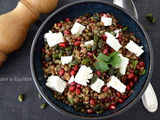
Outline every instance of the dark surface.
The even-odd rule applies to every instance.
[[[37,26],[40,22],[35,25],[34,23],[31,27],[28,34],[27,39],[21,48],[15,52],[9,55],[7,60],[0,69],[0,120],[74,120],[59,113],[55,110],[49,106],[42,110],[40,109],[40,105],[46,102],[42,99],[39,99],[37,94],[38,92],[33,82],[30,70],[30,61],[29,61],[31,45],[35,34],[39,26]],[[159,36],[159,31],[160,25],[159,21],[160,17],[159,18],[160,7],[159,9],[160,1],[158,0],[134,0],[139,16],[140,22],[149,27],[150,31],[148,33],[151,39],[153,47],[155,58],[154,69],[152,78],[151,82],[154,88],[157,95],[158,99],[160,99],[160,95],[159,86],[160,86],[159,77],[160,62],[159,61],[160,57],[159,52],[159,47],[160,43]],[[143,106],[141,101],[140,101],[126,112],[120,115],[113,118],[113,120],[160,120],[160,112],[159,108],[155,113],[148,113]],[[18,0],[0,0],[0,14],[3,14],[13,9],[17,5]],[[153,13],[157,18],[157,22],[153,25],[146,20],[145,15],[149,13]],[[75,1],[76,0],[59,0],[59,4],[57,8],[58,8],[68,3]],[[18,94],[24,94],[25,98],[24,102],[20,103],[17,99]],[[43,15],[40,19],[42,21],[49,15]],[[107,0],[110,1],[112,0]]]

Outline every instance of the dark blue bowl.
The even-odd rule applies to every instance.
[[[30,58],[31,66],[31,71],[34,81],[35,84],[38,90],[46,101],[48,102],[48,104],[61,113],[67,115],[76,119],[78,118],[85,119],[102,119],[112,117],[123,112],[127,110],[132,106],[139,100],[146,89],[150,80],[152,72],[153,66],[153,52],[150,40],[146,32],[140,23],[129,13],[122,8],[119,7],[113,4],[107,2],[97,1],[92,1],[94,0],[90,1],[77,2],[69,4],[57,10],[48,17],[41,26],[37,32],[32,45]],[[63,103],[62,102],[55,99],[51,90],[45,85],[46,81],[44,77],[42,69],[41,50],[42,49],[44,45],[43,43],[44,39],[43,37],[45,33],[49,31],[52,27],[54,23],[58,22],[65,19],[66,17],[70,17],[72,19],[76,18],[86,13],[110,13],[117,17],[121,25],[125,26],[129,26],[129,32],[131,32],[135,33],[135,36],[141,40],[141,44],[144,48],[145,53],[141,56],[144,58],[146,65],[146,74],[140,77],[134,88],[134,93],[122,104],[118,105],[116,110],[109,110],[101,114],[95,114],[97,113],[90,114],[86,114],[79,112],[75,111],[75,109],[70,106]]]

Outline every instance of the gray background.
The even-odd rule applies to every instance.
[[[0,79],[4,78],[9,79],[10,77],[14,81],[0,81],[0,120],[74,120],[71,118],[69,118],[59,113],[55,110],[49,106],[42,110],[38,107],[42,104],[46,102],[42,99],[39,99],[37,95],[38,92],[33,82],[30,70],[30,59],[29,61],[30,54],[30,50],[33,39],[36,32],[39,27],[40,26],[36,25],[40,23],[39,21],[37,24],[32,24],[29,30],[28,36],[25,42],[21,48],[15,52],[9,55],[7,60],[0,69]],[[160,0],[134,0],[136,6],[138,11],[139,17],[140,22],[149,27],[151,29],[148,33],[151,39],[153,47],[155,57],[155,61],[153,74],[151,82],[154,88],[158,98],[160,101],[160,92],[159,88],[160,84],[159,72],[160,68],[160,56],[159,52],[160,40],[159,36],[160,20]],[[154,113],[149,113],[143,106],[141,100],[136,103],[133,107],[126,112],[111,119],[115,120],[160,120],[160,108]],[[0,15],[10,11],[16,6],[18,0],[0,0]],[[146,20],[145,15],[149,13],[153,13],[157,18],[157,22],[153,25]],[[66,4],[76,1],[77,0],[59,0],[58,8]],[[20,103],[17,99],[18,94],[24,94],[25,98],[24,102]],[[15,81],[24,77],[31,81]],[[42,21],[49,15],[44,15],[40,17],[40,21]],[[110,1],[112,0],[105,0]]]

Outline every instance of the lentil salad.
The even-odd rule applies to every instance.
[[[96,112],[100,114],[106,110],[112,110],[116,109],[116,105],[122,103],[134,92],[133,88],[138,79],[139,76],[145,74],[145,64],[142,58],[138,56],[125,47],[131,40],[138,45],[141,41],[135,37],[133,33],[128,33],[128,27],[124,26],[124,27],[119,24],[118,21],[114,15],[106,13],[106,14],[103,13],[99,14],[97,13],[92,15],[90,14],[86,14],[77,18],[72,21],[68,17],[63,21],[54,24],[51,31],[53,33],[62,33],[63,37],[63,41],[51,47],[47,41],[44,42],[44,47],[42,50],[43,68],[44,74],[48,80],[50,76],[57,76],[66,82],[63,92],[59,92],[55,88],[53,92],[55,98],[62,101],[67,104],[71,105],[78,111],[87,113],[91,113]],[[92,70],[92,76],[88,77],[88,82],[85,82],[87,85],[75,80],[76,76],[80,70],[84,66]],[[116,77],[125,87],[124,93],[117,89],[112,86],[107,85],[111,80],[112,76]],[[106,40],[110,37],[105,34],[107,33],[114,36],[119,43],[121,47],[117,50],[110,45]],[[120,55],[124,57],[129,59],[124,75],[120,72],[120,68],[118,67],[122,61]],[[73,27],[75,23],[79,23],[79,24],[84,26],[84,29],[82,31],[78,31],[77,34],[73,34]],[[99,87],[100,91],[96,89],[92,89],[92,85],[98,81],[99,78],[104,83]],[[111,25],[105,26],[102,20],[103,16],[112,20]],[[72,56],[71,62],[66,62],[62,65],[62,56]],[[104,58],[109,59],[108,61],[102,59]],[[89,44],[85,43],[89,41]],[[113,62],[113,64],[110,63]]]

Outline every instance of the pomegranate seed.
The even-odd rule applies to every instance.
[[[109,50],[105,48],[104,50],[103,48],[103,54],[107,55],[109,51]]]
[[[74,66],[73,69],[74,71],[78,71],[79,69],[79,65],[78,64]]]
[[[70,21],[70,18],[66,18],[65,20],[66,22]]]
[[[67,47],[68,43],[67,42],[63,42],[58,44],[60,45],[58,46],[63,47]]]
[[[126,99],[129,97],[126,95],[125,95],[121,98]]]
[[[82,41],[78,41],[74,42],[75,47],[76,46],[79,46],[81,42]]]
[[[114,100],[116,98],[112,96],[111,95],[110,100]]]
[[[142,68],[143,67],[145,66],[145,63],[142,61],[140,61],[139,64]]]
[[[116,105],[116,103],[115,102],[111,102],[112,105]]]
[[[80,41],[81,39],[81,37],[78,37],[74,40]]]
[[[57,26],[60,27],[62,26],[62,23],[58,23]]]
[[[81,85],[79,84],[76,85],[77,88],[81,88]]]
[[[107,98],[105,98],[104,101],[107,102],[110,100]]]
[[[118,41],[121,42],[124,40],[119,38]]]
[[[109,107],[110,110],[115,110],[116,108],[116,106],[111,104]]]
[[[42,50],[43,54],[45,51],[45,49],[43,47]]]
[[[134,73],[134,70],[130,70],[130,73]]]
[[[96,71],[97,76],[100,77],[101,75],[100,71]]]
[[[132,73],[128,75],[127,78],[129,79],[133,79],[135,75]]]
[[[132,81],[137,82],[138,80],[138,76],[135,76],[134,80]]]
[[[77,18],[76,21],[81,21],[81,18]]]
[[[95,100],[94,99],[90,99],[90,101],[89,101],[92,106],[95,106],[96,104]]]
[[[117,97],[121,97],[121,93],[117,91],[116,93]]]
[[[108,17],[110,17],[110,14],[106,13],[108,14],[103,14],[103,16]]]
[[[109,88],[110,87],[104,86],[102,89],[103,92],[106,92]]]
[[[44,67],[48,67],[48,63],[44,61],[43,60],[43,65]]]
[[[140,66],[138,65],[137,64],[136,69],[140,69]]]
[[[89,113],[93,113],[93,110],[92,109],[88,109],[87,112]]]
[[[121,39],[122,37],[122,35],[120,35],[119,34],[118,39]]]
[[[111,51],[111,53],[116,51],[113,49],[109,50]]]
[[[111,88],[111,91],[113,92],[117,91],[113,88]]]
[[[131,89],[131,88],[128,84],[126,87],[127,91],[130,91]]]
[[[124,100],[120,98],[118,101],[119,103],[123,103],[124,101]]]
[[[76,93],[79,94],[81,93],[81,90],[78,88],[76,88]]]
[[[72,33],[68,30],[64,30],[64,34],[66,34],[70,35]]]
[[[93,53],[91,52],[87,52],[87,54],[89,57],[93,57]]]
[[[76,86],[78,84],[74,82],[72,82],[68,84],[71,86]]]
[[[75,91],[75,86],[72,86],[70,87],[69,88],[70,91]]]
[[[123,27],[119,24],[117,24],[118,29],[119,28],[121,28]]]
[[[133,87],[134,83],[133,81],[129,81],[129,86],[132,87]]]
[[[73,69],[70,74],[71,76],[76,74],[76,73]]]
[[[106,40],[107,38],[107,36],[103,34],[101,35],[103,36],[101,36],[103,40]]]
[[[63,76],[65,72],[64,69],[62,69],[59,71],[59,75],[62,76]]]

